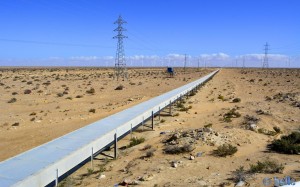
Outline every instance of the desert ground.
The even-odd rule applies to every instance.
[[[243,176],[244,186],[264,186],[262,182],[264,178],[289,176],[300,181],[300,156],[296,154],[281,154],[269,150],[268,145],[273,141],[300,129],[300,69],[221,69],[219,73],[196,93],[185,99],[183,103],[178,103],[173,106],[172,116],[168,115],[156,116],[155,121],[155,131],[145,128],[141,128],[126,137],[119,142],[119,157],[116,161],[110,157],[112,150],[107,151],[95,158],[93,168],[89,162],[62,181],[59,186],[98,186],[131,185],[164,187],[173,186],[236,186],[236,172],[241,166],[246,170],[258,162],[273,161],[281,166],[282,170],[270,174],[265,172],[257,173],[240,172]],[[0,75],[1,81],[1,94],[0,161],[36,146],[116,112],[129,107],[196,79],[212,71],[214,69],[190,69],[185,73],[180,70],[174,78],[169,78],[162,69],[131,69],[129,81],[117,81],[112,79],[112,70],[84,70],[61,70],[2,70]],[[237,148],[237,153],[224,157],[215,155],[215,149],[224,144],[229,144]],[[185,152],[176,154],[168,154],[168,146],[184,145],[188,144],[193,148]],[[134,146],[128,147],[131,137],[144,138],[144,142]],[[121,84],[125,87],[122,91],[114,89]],[[32,90],[29,94],[25,94],[26,89]],[[91,94],[91,87],[96,91]],[[89,111],[95,108],[95,113]]]
[[[128,80],[121,79],[118,81],[113,79],[114,69],[98,68],[9,68],[0,68],[0,100],[1,104],[0,111],[0,161],[1,161],[49,141],[105,117],[139,103],[183,85],[204,75],[211,71],[210,69],[202,70],[187,69],[185,73],[182,69],[177,69],[175,78],[170,78],[169,74],[165,73],[165,68],[161,69],[156,68],[152,69],[128,69]],[[124,87],[122,90],[114,90],[120,85]]]

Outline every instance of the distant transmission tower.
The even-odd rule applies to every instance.
[[[127,70],[126,66],[124,49],[123,40],[124,38],[128,38],[127,36],[123,35],[123,31],[125,31],[127,30],[123,28],[123,24],[127,22],[122,19],[121,14],[116,21],[113,23],[118,25],[116,29],[114,31],[118,32],[117,33],[117,35],[112,38],[118,40],[117,47],[115,63],[115,77],[117,77],[117,81],[121,75],[124,78],[122,79],[127,78]]]
[[[245,68],[245,56],[243,56],[243,66],[241,67]]]
[[[266,47],[264,49],[265,53],[263,61],[263,68],[269,68],[268,59],[269,44],[266,42],[267,43],[263,46]]]
[[[184,73],[186,70],[187,57],[185,53],[184,66]]]

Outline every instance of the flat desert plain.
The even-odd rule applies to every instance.
[[[300,181],[300,154],[284,154],[271,151],[267,146],[274,141],[293,132],[300,132],[300,69],[221,69],[219,73],[196,93],[174,105],[172,115],[165,115],[155,117],[155,131],[143,127],[127,136],[119,142],[118,160],[114,160],[108,156],[113,154],[111,149],[96,157],[92,166],[89,162],[75,172],[69,175],[65,180],[60,182],[60,186],[112,186],[116,184],[123,185],[156,186],[235,186],[240,180],[245,182],[239,186],[264,186],[263,179],[268,178],[289,176]],[[59,69],[57,70],[1,70],[1,101],[0,156],[1,160],[5,159],[93,122],[111,114],[129,107],[187,83],[213,71],[213,69],[189,69],[184,73],[180,69],[174,78],[168,78],[163,69],[131,69],[129,81],[117,81],[112,79],[113,70],[95,69]],[[231,145],[236,152],[225,157],[217,155],[223,151],[215,151],[223,145]],[[143,143],[130,145],[132,136],[138,140],[145,139]],[[124,90],[114,90],[120,85],[124,85]]]
[[[184,73],[182,69],[177,69],[175,78],[170,78],[165,69],[128,69],[128,80],[119,79],[118,81],[113,79],[114,69],[96,68],[41,68],[22,68],[6,69],[2,68],[0,71],[0,100],[1,104],[0,111],[0,161],[1,161],[44,143],[117,112],[188,83],[213,71],[208,69],[198,71],[193,69],[188,69]],[[121,90],[114,90],[120,86],[124,88]]]

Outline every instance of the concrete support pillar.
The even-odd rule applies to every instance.
[[[152,110],[151,119],[152,130],[154,130],[154,112]]]
[[[114,158],[116,161],[117,157],[117,131],[114,136]]]

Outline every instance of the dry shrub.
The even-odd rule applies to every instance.
[[[18,100],[16,98],[12,98],[7,102],[10,103],[14,103]]]
[[[267,160],[263,161],[259,161],[255,164],[257,165],[250,165],[250,170],[248,170],[252,173],[282,173],[284,166],[282,164],[278,164],[276,161],[270,160]]]
[[[130,139],[130,145],[129,143],[128,147],[132,147],[139,144],[143,143],[145,140],[145,138],[141,137],[140,138],[134,137]]]
[[[273,141],[269,146],[271,150],[281,153],[290,154],[299,154],[300,152],[300,132],[292,132],[290,135],[284,136],[280,139],[276,140]]]
[[[230,144],[224,144],[220,146],[215,150],[212,152],[217,156],[224,157],[232,155],[236,153],[237,151],[237,147]]]

